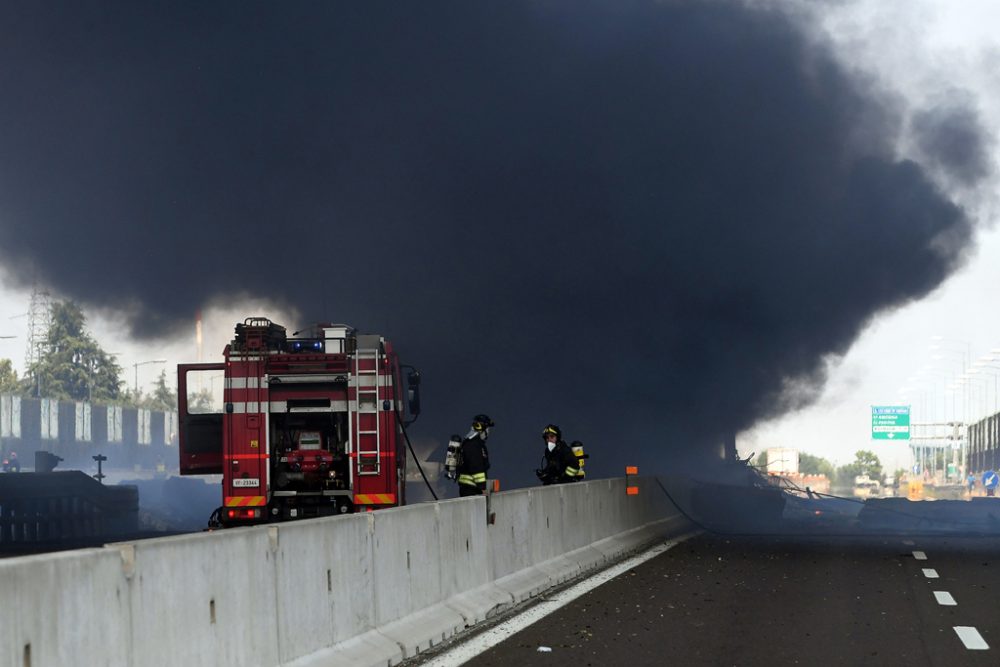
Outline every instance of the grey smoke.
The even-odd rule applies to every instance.
[[[941,170],[945,175],[960,184],[974,186],[980,183],[992,173],[991,152],[995,142],[985,140],[979,128],[977,115],[973,108],[952,103],[922,110],[913,117],[913,127],[920,151],[930,165]]]
[[[527,483],[540,453],[540,428],[551,421],[588,444],[595,473],[612,474],[627,462],[662,470],[683,454],[709,459],[725,435],[806,399],[822,379],[823,358],[843,352],[874,314],[928,294],[961,263],[974,229],[966,213],[931,181],[924,165],[945,169],[970,187],[985,179],[983,130],[973,109],[962,106],[918,117],[910,129],[918,135],[922,164],[894,155],[906,114],[870,82],[858,78],[784,15],[731,3],[616,2],[364,3],[357,5],[182,5],[3,6],[0,21],[0,252],[13,280],[34,277],[87,304],[129,312],[135,335],[149,337],[187,326],[199,305],[249,294],[297,307],[306,320],[343,321],[386,334],[425,376],[424,415],[414,431],[444,440],[483,410],[498,422],[493,441],[498,476]]]

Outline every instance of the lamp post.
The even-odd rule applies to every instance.
[[[970,390],[970,400],[971,404],[970,417],[970,421],[980,421],[980,414],[985,415],[988,411],[988,380],[979,369],[971,368],[968,371],[959,377],[959,381],[965,383]],[[979,385],[972,383],[978,383],[982,383],[981,387],[982,391],[980,395],[979,389]]]
[[[941,359],[944,354],[958,355],[960,360],[963,373],[970,367],[972,358],[971,355],[971,342],[945,338],[941,336],[930,336],[931,344],[929,349],[937,354],[936,358]],[[967,410],[968,405],[963,405],[963,411]],[[967,401],[967,397],[963,397],[963,402]],[[951,361],[958,361],[956,358]]]
[[[952,373],[933,368],[932,366],[924,366],[913,379],[918,382],[924,378],[921,376],[929,376],[926,380],[930,383],[931,391],[930,408],[927,415],[927,422],[933,422],[937,417],[938,382],[942,387],[942,419],[946,420],[947,407],[943,389],[953,377]]]
[[[974,370],[985,369],[991,369],[987,372],[994,376],[994,414],[1000,411],[998,408],[998,389],[1000,389],[1000,385],[998,385],[998,378],[1000,378],[1000,365],[995,365],[987,362],[1000,360],[1000,358],[991,354],[983,356],[976,362],[972,365]]]
[[[971,351],[972,347],[970,341],[951,339],[938,335],[930,336],[931,344],[931,349],[961,355],[962,363],[962,371],[964,374],[971,365],[972,357]],[[969,394],[970,386],[967,382],[961,384],[962,394],[963,416],[961,420],[963,432],[967,429],[970,418],[969,411]],[[968,440],[963,436],[960,455],[962,464],[963,475],[968,466]],[[958,397],[956,392],[953,396],[953,403]],[[957,413],[954,418],[959,421]],[[956,345],[959,349],[955,349]]]
[[[139,362],[133,363],[134,369],[134,394],[138,397],[138,368],[143,365],[152,364],[166,363],[167,359],[155,359]]]

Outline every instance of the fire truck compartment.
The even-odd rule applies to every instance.
[[[299,407],[307,411],[294,411],[290,400],[287,413],[270,413],[270,441],[273,445],[271,478],[273,486],[272,513],[288,517],[317,516],[352,511],[349,446],[349,414],[345,411],[332,411],[317,404],[323,401],[329,406],[329,399],[299,399],[311,405]]]

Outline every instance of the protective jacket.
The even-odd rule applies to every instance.
[[[490,466],[487,446],[482,434],[477,432],[468,436],[462,441],[460,463],[457,469],[461,495],[473,495],[485,491],[487,478],[486,474]]]
[[[547,446],[544,455],[544,466],[539,476],[544,484],[556,484],[576,481],[580,472],[578,459],[570,447],[562,440],[558,440],[553,450],[549,451]]]

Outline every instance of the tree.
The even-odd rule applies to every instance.
[[[218,407],[216,404],[215,397],[209,389],[206,388],[199,391],[191,393],[188,397],[188,411],[192,413],[212,413],[217,411]]]
[[[167,386],[167,379],[166,372],[164,369],[157,379],[152,393],[148,396],[139,395],[137,405],[140,407],[157,411],[171,411],[177,409],[177,396],[176,392]]]
[[[874,452],[867,450],[861,450],[856,452],[856,459],[855,463],[859,465],[862,470],[862,474],[866,474],[873,479],[881,479],[883,469],[880,461]]]
[[[39,358],[30,367],[23,385],[29,394],[51,398],[75,400],[113,401],[121,398],[121,369],[85,329],[86,319],[78,304],[58,301],[51,305],[51,323],[46,334],[46,346]]]
[[[835,472],[835,466],[831,462],[824,458],[800,452],[799,457],[799,470],[804,474],[822,474],[832,479]]]
[[[858,450],[855,455],[855,461],[839,468],[837,471],[838,480],[841,485],[853,485],[855,477],[862,475],[867,475],[874,480],[881,480],[882,476],[882,466],[877,456],[872,452],[868,450]]]
[[[13,367],[11,359],[0,359],[0,393],[9,394],[20,394],[22,391],[21,383],[18,379],[16,370]]]

